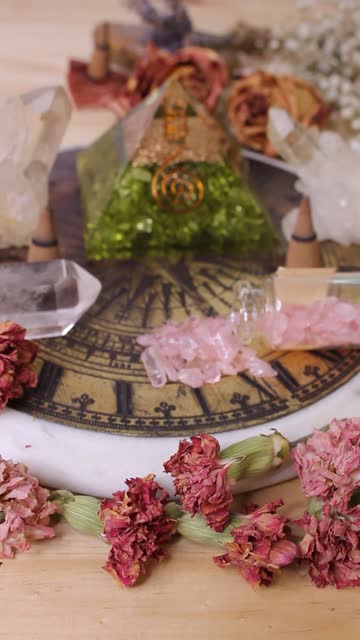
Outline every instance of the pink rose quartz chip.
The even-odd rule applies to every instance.
[[[178,381],[197,389],[206,383],[214,384],[219,381],[222,375],[235,375],[242,371],[247,370],[256,377],[275,376],[276,373],[270,364],[257,357],[255,351],[240,344],[236,335],[230,319],[220,316],[208,318],[188,318],[182,323],[170,321],[148,334],[142,335],[137,338],[137,343],[146,348],[140,356],[151,384],[155,387],[162,387],[169,381],[174,382]]]
[[[284,305],[280,310],[267,313],[259,322],[259,329],[265,336],[270,344],[274,347],[283,348],[288,345],[297,346],[318,347],[345,346],[349,345],[360,346],[360,305],[341,301],[335,297],[329,297],[306,305],[298,305],[294,304]]]

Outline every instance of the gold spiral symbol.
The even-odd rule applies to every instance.
[[[152,194],[158,204],[162,209],[176,213],[186,213],[199,206],[203,199],[204,195],[204,186],[201,180],[194,174],[181,169],[181,167],[168,164],[159,168],[155,174],[152,181]]]
[[[164,135],[166,140],[173,145],[175,150],[165,161],[154,174],[151,186],[152,194],[157,203],[162,209],[175,213],[186,213],[198,207],[204,198],[204,186],[201,180],[193,173],[184,169],[178,164],[174,164],[181,156],[186,148],[186,140],[188,133],[188,126],[186,114],[187,104],[183,98],[176,97],[171,99],[167,98],[164,101]]]

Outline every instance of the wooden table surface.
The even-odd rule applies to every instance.
[[[108,550],[99,540],[72,533],[64,524],[57,526],[58,537],[54,541],[34,544],[32,552],[20,555],[13,561],[4,561],[0,568],[0,638],[35,640],[53,639],[106,640],[175,639],[214,640],[300,639],[316,640],[338,638],[341,633],[346,640],[358,639],[360,632],[359,590],[315,589],[307,578],[294,569],[284,571],[272,587],[255,592],[231,569],[221,571],[211,560],[212,550],[179,540],[171,547],[169,559],[154,567],[146,582],[128,591],[120,587],[101,568]],[[91,28],[103,19],[133,19],[119,0],[60,0],[0,0],[0,85],[2,94],[11,95],[43,85],[63,83],[67,58],[71,56],[87,59],[91,49]],[[236,16],[260,25],[290,20],[294,15],[295,0],[205,0],[189,2],[197,27],[215,30],[230,26]],[[64,142],[66,146],[89,143],[112,123],[113,115],[102,111],[75,112]],[[258,493],[255,498],[259,503],[281,494],[287,502],[287,514],[300,514],[304,505],[297,483],[293,481]]]

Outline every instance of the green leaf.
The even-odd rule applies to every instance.
[[[187,514],[178,520],[177,532],[186,538],[196,543],[202,544],[221,545],[234,541],[230,533],[230,529],[234,527],[234,522],[221,533],[216,532],[209,527],[207,525],[205,521],[199,514],[192,517],[188,514]]]

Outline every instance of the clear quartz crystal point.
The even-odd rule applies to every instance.
[[[9,320],[19,324],[27,329],[27,338],[40,338],[62,336],[66,335],[80,318],[96,300],[101,290],[101,284],[97,279],[80,266],[73,262],[65,260],[55,260],[50,262],[32,263],[14,263],[0,264],[0,322]]]
[[[251,343],[258,333],[258,326],[259,320],[267,310],[270,299],[269,295],[270,291],[269,284],[270,280],[266,279],[262,287],[256,287],[247,281],[237,281],[234,286],[233,291],[233,302],[230,317],[235,333],[242,345],[246,345]]]
[[[268,135],[273,146],[286,161],[293,167],[301,182],[298,188],[310,198],[313,224],[319,240],[333,240],[342,244],[360,243],[360,183],[359,179],[360,149],[355,145],[342,139],[339,134],[329,131],[320,132],[308,130],[292,119],[286,111],[274,107],[269,110]],[[284,231],[287,236],[291,235],[295,221],[295,211],[284,223]]]
[[[48,205],[48,176],[71,116],[71,104],[64,89],[59,86],[41,88],[19,96],[10,98],[0,98],[0,248],[27,245],[36,226],[40,212]]]
[[[144,350],[141,356],[142,361],[147,374],[152,386],[157,387],[161,387],[165,385],[167,380],[167,377],[164,365],[163,364],[159,355],[154,348],[151,346]]]

